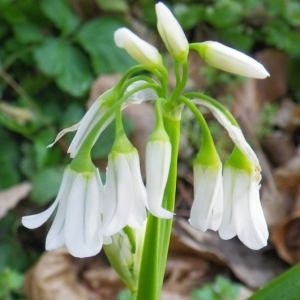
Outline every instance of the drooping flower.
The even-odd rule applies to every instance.
[[[167,181],[170,167],[171,157],[171,144],[167,135],[165,138],[161,138],[148,141],[146,148],[146,172],[147,204],[147,208],[151,214],[159,218],[168,219],[173,217],[173,213],[163,208],[162,207],[163,196]]]
[[[167,48],[169,52],[175,60],[183,63],[187,61],[186,60],[189,50],[189,45],[186,37],[180,25],[170,10],[161,2],[160,2],[155,5],[157,18],[158,19],[157,24],[158,29],[159,33]]]
[[[221,163],[209,165],[195,162],[194,167],[194,201],[191,209],[189,223],[195,228],[204,232],[210,229],[214,230],[214,231],[218,230],[221,223],[223,210],[223,198],[222,175],[222,167]]]
[[[98,170],[87,172],[79,172],[72,170],[69,165],[65,170],[59,192],[55,202],[45,211],[36,215],[26,216],[22,218],[22,224],[29,229],[37,228],[47,221],[58,205],[58,209],[55,218],[46,239],[46,250],[54,250],[66,246],[69,252],[76,257],[87,257],[96,255],[102,249],[103,239],[99,234],[101,226],[101,214],[103,210],[102,206],[104,195],[104,190],[102,182],[99,175]]]
[[[150,44],[140,38],[127,28],[120,28],[115,32],[114,37],[115,42],[118,47],[123,48],[136,60],[143,65],[150,68],[160,68],[162,65],[162,60],[161,56],[156,48]]]
[[[204,100],[198,99],[194,99],[190,101],[206,106],[209,108],[214,116],[223,127],[227,130],[230,137],[235,144],[240,150],[248,159],[255,167],[258,171],[262,171],[257,156],[246,140],[240,128],[232,124],[230,121],[223,112],[216,107],[210,103]]]
[[[146,199],[146,190],[141,177],[138,153],[136,149],[132,147],[131,151],[125,152],[120,152],[113,149],[108,158],[107,176],[104,201],[103,224],[102,232],[106,236],[114,235],[128,225],[135,229],[141,228],[146,218],[146,211],[145,207]]]
[[[222,222],[219,231],[220,238],[227,240],[237,235],[240,240],[249,248],[255,250],[259,249],[267,245],[268,236],[269,236],[267,225],[264,216],[260,201],[259,191],[260,185],[260,175],[256,169],[251,165],[251,169],[239,168],[229,163],[226,163],[224,169],[224,179],[223,183],[224,191],[224,206]]]
[[[258,62],[252,58],[243,53],[232,48],[226,46],[218,42],[211,41],[207,41],[207,42],[191,44],[190,47],[191,50],[196,50],[202,58],[207,64],[211,66],[227,72],[232,73],[243,76],[252,78],[263,79],[271,75],[266,71],[263,65]]]

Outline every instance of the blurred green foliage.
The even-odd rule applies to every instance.
[[[203,300],[201,299],[210,300],[235,300],[239,296],[240,290],[240,285],[232,282],[222,276],[217,276],[214,283],[208,284],[204,284],[201,288],[193,290],[191,293],[191,296],[193,300]]]
[[[0,0],[0,142],[0,189],[6,189],[26,180],[31,181],[33,188],[28,198],[37,206],[47,205],[55,196],[58,190],[63,169],[71,161],[65,153],[73,135],[72,132],[64,137],[62,142],[49,149],[45,147],[52,142],[59,131],[78,122],[86,110],[86,101],[92,81],[100,75],[117,72],[123,72],[135,63],[125,51],[116,47],[113,40],[114,31],[121,26],[131,27],[130,19],[155,30],[156,25],[155,0],[85,0],[81,1],[63,0]],[[300,100],[297,76],[300,65],[300,4],[298,0],[172,0],[165,2],[175,14],[191,42],[199,41],[199,37],[208,37],[248,53],[268,47],[274,47],[287,53],[289,60],[289,87],[296,99]],[[18,241],[17,230],[20,225],[20,218],[12,210],[6,217],[0,220],[0,291],[0,299],[20,299],[19,288],[22,281],[22,274],[29,266],[35,258],[35,253],[26,253]],[[207,67],[200,72],[205,75],[207,92],[213,95],[216,86],[227,90],[226,97],[228,104],[232,100],[230,86],[241,79]],[[92,155],[94,159],[105,158],[109,153],[113,140],[114,124],[108,127],[94,147]],[[200,140],[194,133],[200,130],[196,127],[190,134],[193,146],[198,147]],[[130,119],[124,119],[125,127],[128,133],[132,132],[134,125]],[[266,110],[264,122],[270,123],[268,117],[271,110]],[[214,137],[221,133],[212,126]],[[217,285],[227,285],[218,278]],[[213,290],[213,286],[207,286],[205,290]],[[2,284],[7,287],[1,290]]]

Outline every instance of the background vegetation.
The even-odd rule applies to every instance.
[[[156,36],[156,21],[154,7],[156,0],[80,0],[0,0],[0,167],[0,190],[4,191],[18,186],[23,182],[29,182],[32,188],[26,199],[15,208],[10,210],[0,219],[0,299],[25,299],[21,288],[24,274],[44,251],[45,229],[35,233],[21,227],[20,220],[22,215],[40,211],[53,200],[57,193],[64,168],[71,161],[65,153],[73,134],[66,135],[51,151],[45,147],[52,142],[59,131],[78,122],[85,113],[87,100],[92,83],[98,76],[124,71],[135,63],[126,53],[114,45],[113,32],[122,25],[145,33],[158,48],[165,51],[163,46]],[[299,76],[300,58],[300,3],[296,0],[206,0],[199,1],[164,1],[169,5],[184,29],[190,42],[209,40],[218,40],[228,45],[247,53],[253,54],[267,48],[273,48],[283,51],[286,55],[288,63],[288,94],[296,104],[300,102]],[[204,91],[215,96],[219,87],[226,91],[225,102],[230,105],[234,102],[231,93],[233,84],[245,82],[239,78],[204,67],[201,74],[205,76]],[[268,104],[263,111],[260,126],[261,137],[269,133],[268,129],[272,129],[272,118],[279,107],[274,104]],[[110,148],[112,127],[109,127],[95,148],[94,159],[105,158]],[[186,116],[183,131],[190,141],[189,147],[198,147],[199,140],[195,134],[194,125]],[[133,129],[133,123],[127,120],[126,127],[130,133]],[[4,194],[0,193],[0,205],[6,206]],[[220,277],[217,284],[225,286],[229,283]],[[194,299],[200,299],[202,291],[194,291]],[[204,289],[211,290],[213,285],[206,285]],[[205,299],[220,299],[212,296]],[[220,135],[217,129],[216,136]]]

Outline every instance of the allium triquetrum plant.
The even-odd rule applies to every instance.
[[[156,3],[157,25],[160,36],[173,59],[176,78],[176,85],[173,91],[168,90],[168,72],[157,49],[126,28],[121,28],[116,31],[114,37],[117,46],[124,49],[140,64],[129,69],[115,87],[100,96],[86,114],[79,124],[63,131],[58,137],[69,131],[78,130],[69,148],[70,155],[73,160],[66,169],[58,195],[54,203],[45,211],[39,214],[23,217],[22,224],[28,228],[36,228],[47,221],[57,207],[57,212],[46,241],[46,250],[52,250],[65,246],[72,255],[78,257],[95,256],[103,247],[113,267],[118,273],[130,290],[134,299],[144,300],[159,299],[163,281],[171,230],[174,207],[181,114],[184,106],[191,110],[201,127],[202,145],[194,162],[194,200],[189,221],[193,227],[204,232],[209,229],[219,232],[221,238],[230,239],[236,236],[247,246],[252,249],[259,249],[267,245],[268,231],[260,202],[259,192],[261,176],[261,169],[257,156],[247,142],[234,117],[218,102],[208,96],[196,92],[184,93],[188,71],[187,58],[191,50],[197,51],[201,57],[208,65],[229,72],[248,77],[262,79],[270,75],[259,62],[240,52],[213,41],[189,44],[181,27],[171,12],[163,3]],[[156,124],[149,138],[146,149],[146,187],[141,176],[138,152],[126,136],[122,122],[122,110],[125,106],[138,104],[144,101],[155,101]],[[235,146],[233,151],[223,167],[206,122],[196,105],[205,105],[228,132]],[[102,132],[110,122],[116,122],[115,140],[108,160],[105,186],[91,160],[91,149]],[[143,70],[156,77],[155,81],[148,76],[140,75]]]

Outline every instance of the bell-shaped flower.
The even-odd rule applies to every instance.
[[[252,58],[243,53],[232,48],[226,46],[218,42],[211,41],[207,41],[207,42],[191,44],[189,49],[198,51],[199,54],[206,63],[211,66],[227,72],[232,73],[243,76],[252,78],[263,79],[271,75],[266,71],[263,65],[258,62]]]
[[[113,149],[108,158],[108,161],[104,202],[103,225],[103,235],[108,236],[114,235],[128,225],[135,229],[140,228],[143,224],[146,218],[146,211],[145,207],[146,199],[146,190],[141,177],[139,159],[137,150],[131,146],[130,151],[118,151],[118,149]]]
[[[212,104],[204,100],[196,99],[191,100],[191,101],[205,106],[209,108],[214,116],[223,127],[227,130],[230,137],[235,144],[240,150],[248,159],[255,167],[258,171],[262,171],[260,166],[259,161],[255,153],[246,140],[240,128],[232,124],[231,122],[224,113]]]
[[[221,223],[223,210],[223,198],[222,175],[222,165],[217,153],[209,163],[204,158],[204,161],[199,157],[195,160],[193,168],[194,172],[194,201],[191,209],[189,223],[195,228],[204,232],[210,229],[215,231],[218,230]]]
[[[36,215],[26,216],[22,218],[22,224],[29,229],[37,228],[47,221],[58,205],[57,213],[46,239],[46,250],[54,250],[66,246],[71,255],[78,257],[87,257],[96,255],[102,249],[103,239],[99,234],[101,226],[101,216],[103,209],[102,204],[104,196],[104,188],[97,169],[89,172],[79,172],[72,170],[69,165],[65,170],[58,195],[54,203],[45,211]]]
[[[146,177],[147,199],[147,208],[151,214],[159,218],[168,219],[173,217],[173,213],[163,208],[162,207],[163,197],[169,173],[171,158],[171,153],[172,149],[170,141],[168,136],[164,129],[160,128],[152,133],[148,142],[146,146]]]
[[[160,68],[162,65],[162,60],[161,56],[156,48],[150,44],[140,38],[130,30],[126,28],[120,28],[115,32],[114,37],[115,42],[118,47],[123,48],[130,54],[132,58],[133,58],[141,64],[147,67],[152,68]]]
[[[178,22],[170,10],[161,2],[160,2],[155,5],[157,18],[158,20],[157,25],[159,33],[167,48],[172,57],[176,60],[185,64],[189,50],[189,45],[187,39],[183,30]]]
[[[259,249],[267,245],[268,236],[269,236],[267,225],[264,216],[260,201],[259,191],[260,185],[260,172],[248,162],[248,167],[241,167],[240,165],[243,159],[240,152],[238,164],[232,163],[232,159],[229,159],[225,165],[223,177],[224,197],[224,207],[222,221],[221,225],[219,229],[219,234],[221,238],[227,240],[237,235],[240,240],[248,247],[254,250]],[[244,161],[248,159],[244,157]]]

